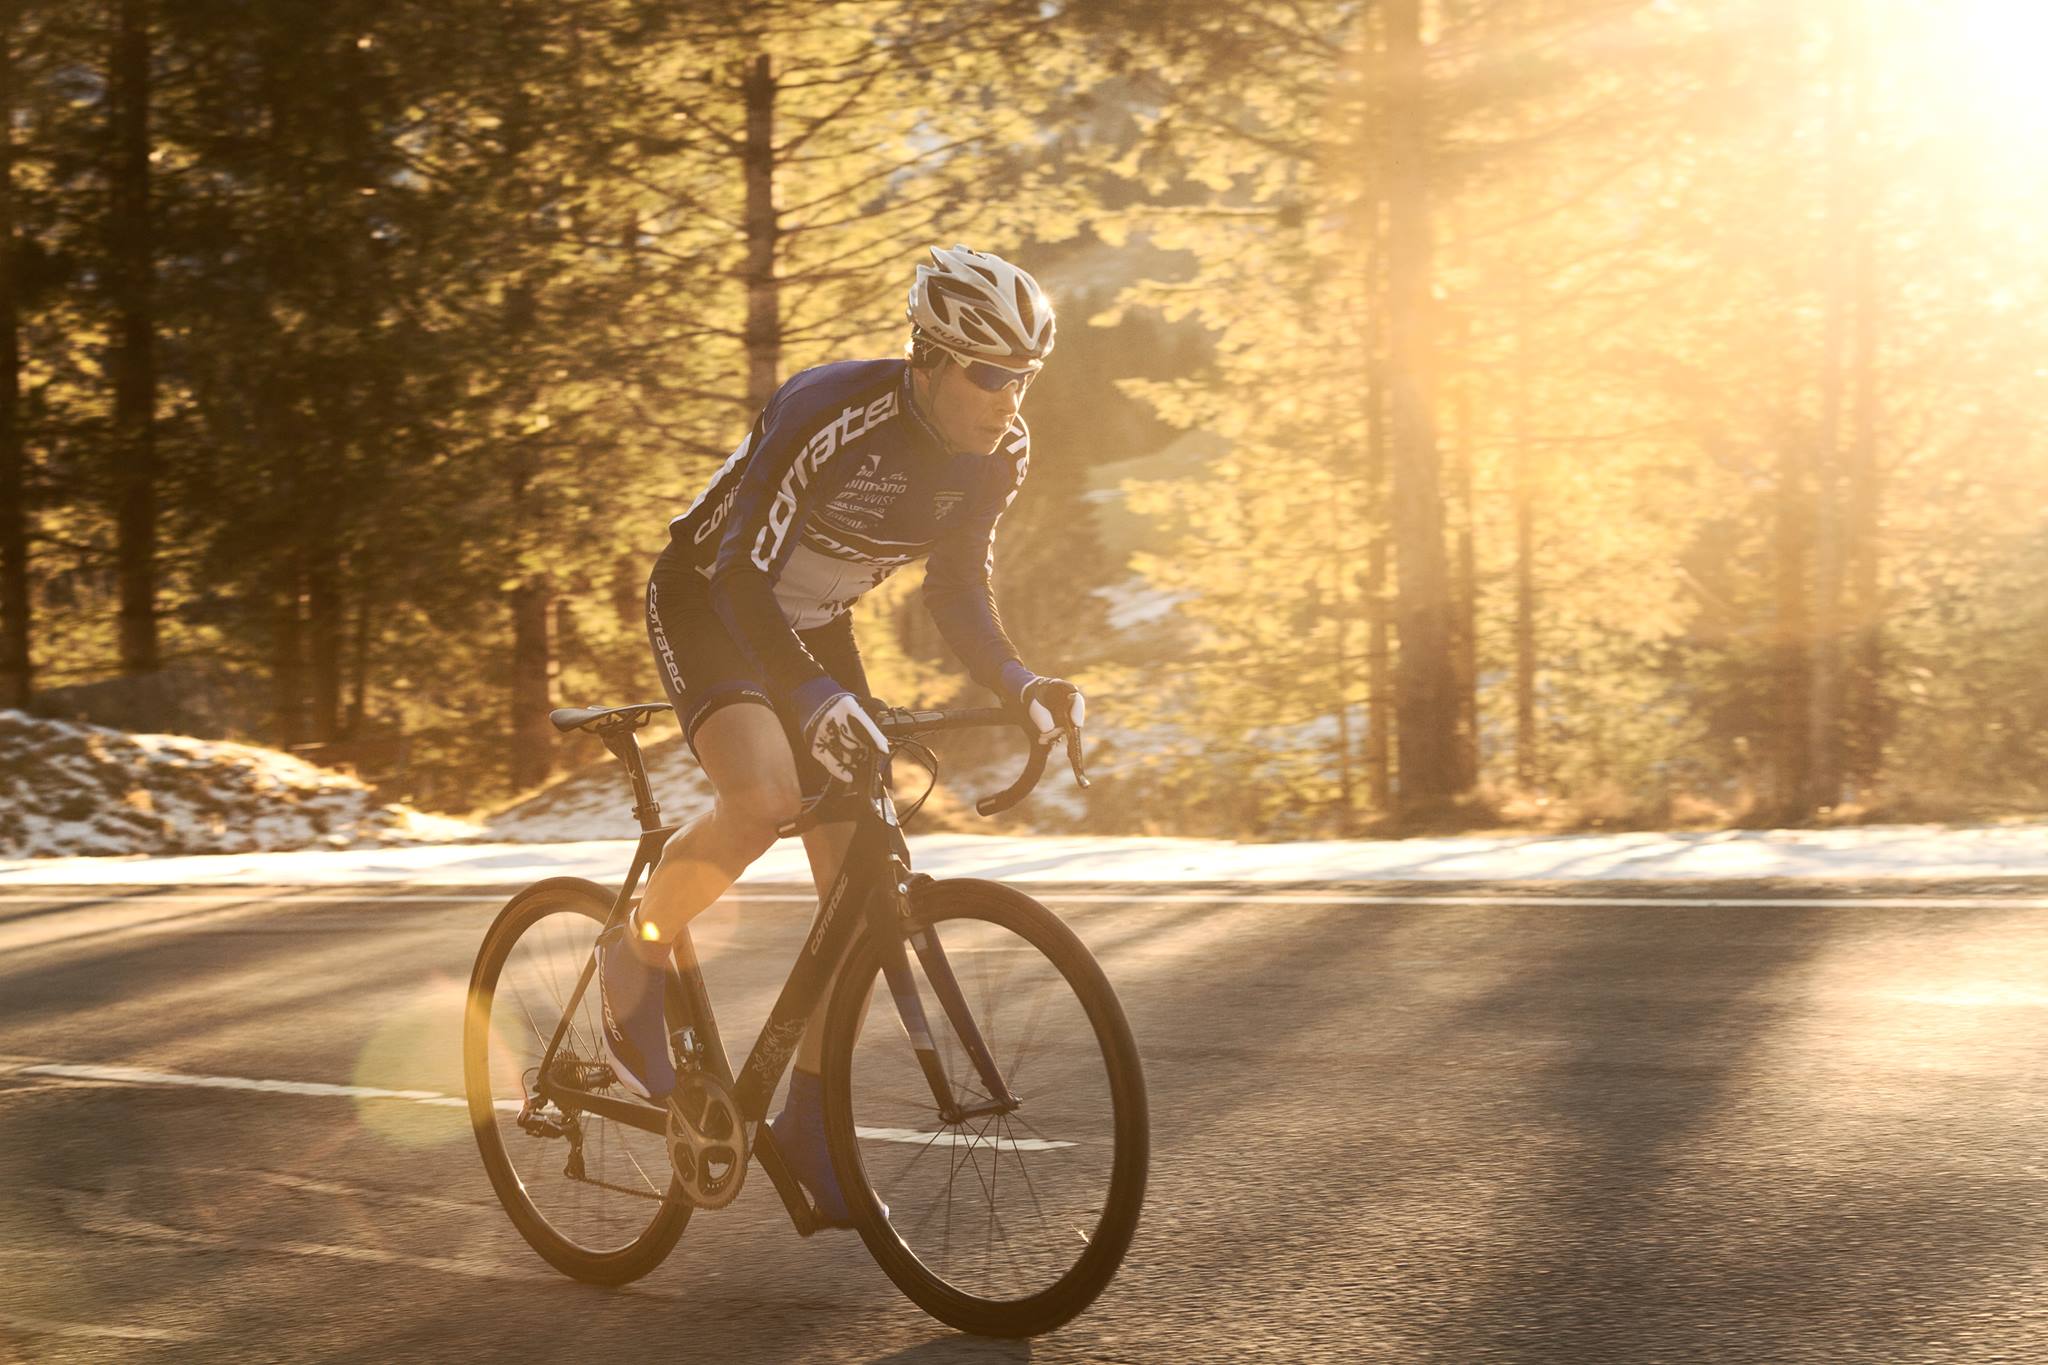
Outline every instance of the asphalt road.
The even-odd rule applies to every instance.
[[[1089,1314],[1036,1343],[982,1343],[941,1328],[897,1294],[849,1233],[797,1240],[764,1180],[724,1211],[698,1215],[667,1265],[626,1290],[596,1290],[557,1277],[518,1238],[492,1198],[460,1107],[398,1099],[191,1084],[195,1076],[460,1094],[460,999],[469,964],[501,891],[0,890],[0,1360],[686,1360],[701,1361],[2048,1361],[2048,900],[2029,886],[1572,888],[1063,889],[1041,893],[1094,948],[1123,997],[1146,1060],[1155,1135],[1150,1193],[1138,1240],[1121,1275]],[[710,986],[732,1046],[748,1041],[807,924],[801,905],[735,896],[699,926]]]

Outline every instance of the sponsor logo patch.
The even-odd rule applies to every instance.
[[[783,478],[768,513],[767,523],[757,536],[752,555],[753,565],[764,572],[771,572],[796,516],[798,499],[822,466],[844,445],[857,439],[878,424],[894,416],[898,410],[898,396],[893,388],[865,406],[847,406],[836,419],[816,432],[794,459]]]

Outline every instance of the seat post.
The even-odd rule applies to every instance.
[[[635,799],[633,814],[643,832],[659,828],[660,807],[653,797],[634,727],[631,723],[600,728],[600,735],[606,746],[627,768]]]

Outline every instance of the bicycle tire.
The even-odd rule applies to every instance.
[[[643,1276],[667,1258],[683,1231],[693,1207],[681,1195],[664,1154],[660,1168],[670,1181],[643,1229],[614,1245],[590,1246],[541,1208],[506,1145],[508,1131],[520,1133],[493,1087],[493,1012],[505,969],[528,934],[554,915],[589,919],[587,933],[571,923],[556,937],[569,948],[560,955],[578,972],[593,940],[609,914],[614,897],[594,883],[576,878],[551,878],[524,888],[507,903],[485,935],[469,985],[464,1025],[465,1090],[472,1126],[492,1187],[523,1239],[550,1264],[576,1280],[618,1286]],[[527,1019],[533,1039],[521,1039],[536,1065],[542,1044],[534,1042],[560,1019],[560,988],[554,1013]],[[582,1025],[573,1025],[563,1045],[588,1051],[593,1040],[581,1036]],[[652,1180],[629,1148],[623,1148],[637,1180],[651,1190]],[[590,1187],[614,1194],[613,1204],[626,1197],[619,1187],[597,1184]],[[650,1134],[631,1140],[652,1150],[661,1140]],[[593,981],[578,1011],[591,1009],[596,987]],[[502,1072],[509,1047],[501,1043],[497,1058]],[[584,1120],[598,1126],[608,1122],[585,1115]],[[623,1223],[629,1232],[634,1219],[629,1214]],[[523,1140],[541,1142],[520,1132]]]
[[[1110,1283],[1133,1241],[1142,1206],[1149,1159],[1149,1120],[1141,1060],[1121,1006],[1101,969],[1072,930],[1046,907],[1015,890],[991,882],[961,879],[919,884],[906,931],[930,929],[944,945],[969,1007],[1013,1090],[1024,1096],[1022,1139],[1008,1118],[993,1118],[979,1128],[944,1123],[907,1045],[871,934],[858,941],[833,993],[824,1061],[826,1136],[834,1167],[861,1237],[884,1272],[918,1307],[950,1326],[982,1336],[1025,1337],[1053,1330],[1086,1309]],[[966,1267],[950,1265],[955,1187],[971,1192],[960,1201],[971,1219],[972,1189],[957,1174],[970,1163],[986,1203],[989,1237],[1002,1228],[1006,1255],[1018,1261],[996,1206],[1022,1175],[1041,1232],[1025,1234],[1046,1244],[1047,1265],[1065,1267],[1042,1285],[1030,1274],[1025,1293],[996,1292],[986,1269],[978,1286]],[[1057,1203],[1049,1223],[1031,1161],[1080,1161],[1104,1167],[1099,1213],[1085,1226],[1095,1200],[1092,1185],[1078,1195],[1073,1216]],[[946,1070],[957,1096],[979,1084],[913,952],[912,961],[932,1033],[942,1053],[953,1042]],[[1025,986],[1039,988],[1031,1024],[1020,1038],[997,1026],[996,1014],[1022,1001]],[[931,1186],[937,1163],[911,1174],[940,1145],[946,1149],[945,1231],[935,1236],[928,1226],[941,1205]],[[1025,1056],[1047,1030],[1046,1015],[1073,1045],[1054,1064]],[[922,1104],[928,1132],[886,1121],[896,1108]],[[884,1099],[899,1074],[915,1098]],[[1079,1234],[1084,1249],[1065,1266],[1071,1234]],[[1112,1145],[1105,1167],[1100,1149],[1102,1136]],[[1100,1065],[1101,1096],[1095,1094],[1094,1066]],[[1092,1141],[1064,1141],[1084,1129]],[[1052,1164],[1056,1177],[1073,1169]]]

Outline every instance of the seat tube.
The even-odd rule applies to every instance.
[[[543,1053],[539,1068],[538,1091],[545,1094],[554,1060],[571,1025],[577,1008],[590,986],[596,971],[598,944],[594,942]],[[643,833],[627,878],[607,918],[604,932],[612,931],[622,922],[630,911],[633,895],[641,876],[657,858],[661,840],[671,831],[653,830]]]

